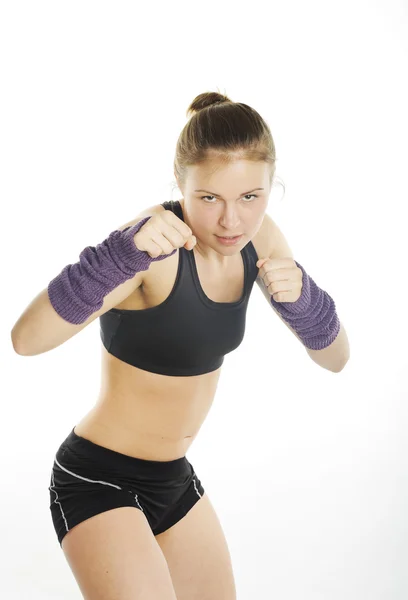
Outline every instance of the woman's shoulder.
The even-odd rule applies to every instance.
[[[149,207],[145,209],[138,213],[136,217],[130,221],[116,228],[118,230],[122,230],[130,226],[133,226],[144,218],[158,214],[167,209],[161,204],[157,204]]]

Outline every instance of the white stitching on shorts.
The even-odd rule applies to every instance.
[[[114,487],[121,490],[123,489],[118,485],[103,481],[97,480],[93,480],[79,475],[67,469],[60,464],[56,458],[55,457],[55,461],[58,466],[63,470],[68,473],[76,477],[85,481],[102,484]]]
[[[62,470],[71,475],[79,479],[90,482],[94,483],[98,483],[110,486],[125,492],[121,487],[117,485],[112,483],[99,480],[95,480],[81,476],[67,469],[61,465],[55,456],[55,462]],[[51,489],[56,486],[55,485],[54,473],[52,471],[52,484],[49,489],[56,494],[56,498],[54,501],[55,504],[59,504],[61,513],[65,524],[67,533],[69,530],[62,506],[58,499],[58,495],[55,489]],[[138,500],[138,496],[137,493],[134,497],[137,504],[140,509],[144,512],[144,511]]]
[[[67,533],[69,530],[67,523],[61,504],[58,500],[58,496],[57,492],[51,487],[55,486],[54,476],[53,471],[51,476],[52,478],[52,484],[49,489],[55,493],[56,497],[56,498],[54,501],[55,504],[59,504],[62,516],[63,517]]]
[[[144,511],[138,500],[138,497],[136,493],[135,498],[135,500],[142,511],[144,512]]]
[[[200,498],[202,497],[198,490],[196,485],[196,481],[194,480],[194,476],[197,477],[195,473],[194,473],[193,477],[193,481],[195,489],[195,490]]]

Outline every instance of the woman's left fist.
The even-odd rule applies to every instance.
[[[276,302],[296,302],[302,294],[302,286],[303,272],[297,265],[293,258],[264,258],[257,261],[256,265],[259,269],[259,275],[262,279],[270,294]]]

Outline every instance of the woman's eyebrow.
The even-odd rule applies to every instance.
[[[196,192],[205,192],[214,196],[222,198],[222,196],[213,192],[211,192],[207,190],[202,189],[193,190]],[[245,192],[244,192],[239,195],[246,195],[254,191],[260,190],[264,190],[264,188],[255,188],[255,189]]]

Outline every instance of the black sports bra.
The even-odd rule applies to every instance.
[[[179,250],[179,261],[176,279],[170,295],[158,306],[137,310],[126,310],[113,308],[99,317],[101,338],[106,350],[121,360],[144,370],[160,374],[174,376],[190,376],[203,374],[216,370],[222,365],[225,355],[238,347],[244,338],[247,305],[258,271],[256,264],[258,257],[251,240],[241,251],[244,265],[244,290],[241,299],[235,302],[223,303],[213,301],[207,297],[200,284],[194,254],[182,247]],[[177,201],[168,201],[161,205],[167,210],[171,210],[184,221],[181,204]]]

